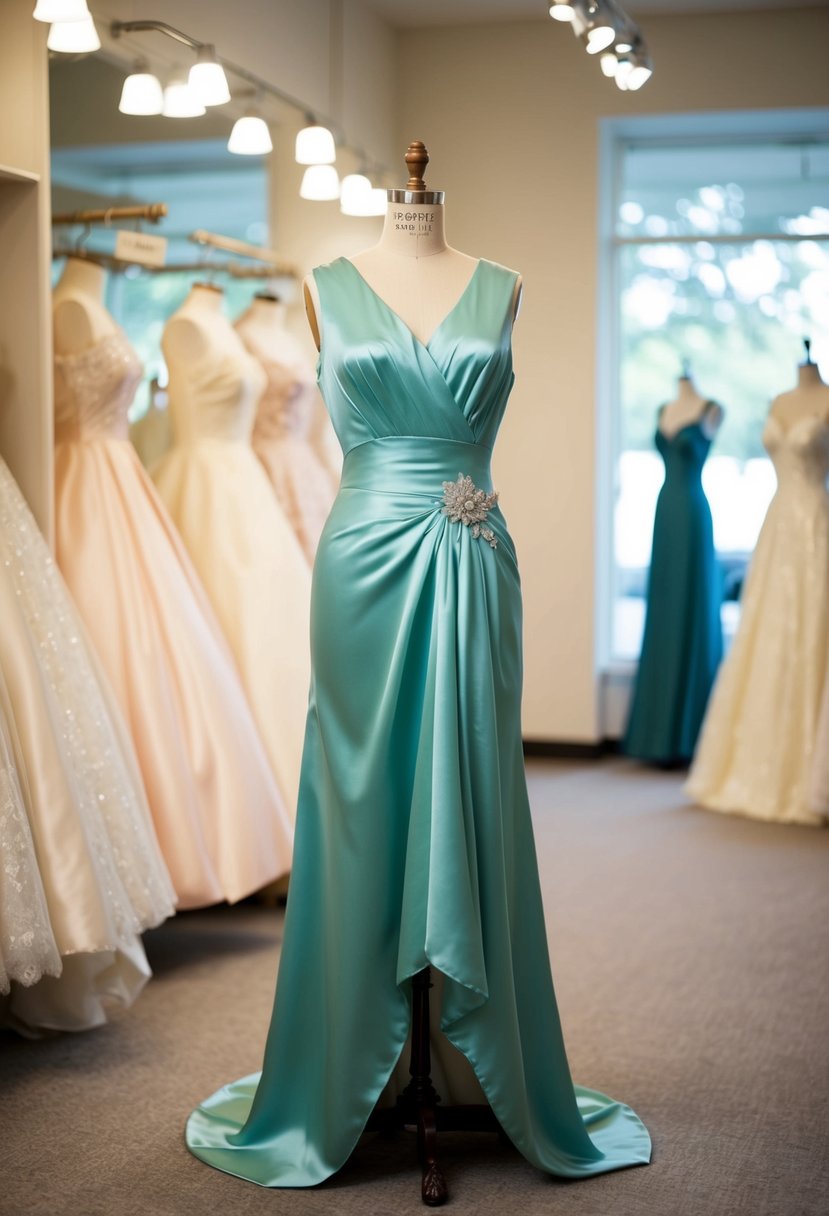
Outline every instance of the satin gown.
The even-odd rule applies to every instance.
[[[310,674],[309,642],[310,572],[300,546],[250,445],[256,406],[266,383],[264,374],[227,321],[223,334],[228,346],[211,348],[206,358],[170,374],[170,408],[174,442],[152,475],[203,583],[230,646],[273,771],[292,820],[295,813]]]
[[[716,673],[722,658],[721,581],[714,548],[712,517],[700,476],[712,443],[703,429],[704,413],[700,421],[688,424],[669,437],[658,427],[654,442],[665,463],[665,479],[657,500],[648,586],[645,627],[633,698],[622,750],[628,755],[654,764],[687,763],[692,757]]]
[[[56,546],[59,563],[91,635],[132,734],[158,836],[182,908],[239,900],[290,870],[294,822],[280,794],[224,637],[176,530],[129,441],[127,413],[141,375],[141,365],[123,333],[117,329],[83,352],[56,358]]]
[[[735,813],[761,819],[817,825],[825,821],[810,802],[810,789],[818,739],[818,716],[829,663],[829,457],[829,424],[821,418],[804,418],[784,428],[773,413],[768,418],[762,437],[775,466],[778,487],[763,524],[744,587],[740,624],[728,656],[717,679],[688,782],[687,792],[700,804],[712,810]]]
[[[130,1005],[151,975],[139,935],[173,913],[174,895],[158,847],[130,741],[55,562],[9,470],[0,459],[0,843],[0,1022],[30,1036],[45,1030],[85,1030],[105,1022],[112,1008]]]
[[[266,386],[258,405],[252,437],[253,448],[262,465],[309,564],[313,564],[321,533],[335,496],[335,488],[330,476],[310,442],[310,430],[318,399],[313,370],[300,363],[288,363],[260,357],[249,345],[249,352],[257,357],[267,377]]]
[[[317,1184],[344,1165],[395,1068],[410,1029],[410,978],[428,964],[442,974],[441,1033],[461,1055],[515,1146],[540,1169],[580,1178],[649,1160],[649,1134],[631,1109],[571,1083],[552,985],[520,738],[521,598],[514,549],[500,508],[491,501],[490,454],[512,384],[511,335],[515,274],[482,260],[462,296],[426,344],[418,340],[345,258],[315,270],[321,308],[320,384],[345,456],[341,487],[324,530],[315,566],[312,611],[313,676],[304,751],[295,857],[275,1003],[262,1072],[222,1088],[190,1115],[186,1140],[193,1154],[220,1169],[266,1186],[297,1187]],[[454,490],[461,473],[474,483]]]

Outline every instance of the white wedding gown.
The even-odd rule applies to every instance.
[[[9,470],[0,459],[0,847],[0,1023],[32,1035],[44,1030],[82,1030],[105,1022],[111,1007],[130,1005],[150,975],[139,934],[174,912],[174,894],[158,848],[130,741],[57,567]]]
[[[806,417],[784,428],[774,415],[769,415],[762,439],[773,461],[778,481],[751,563],[743,594],[740,624],[730,652],[717,678],[686,789],[696,802],[710,809],[768,820],[817,825],[825,822],[813,807],[810,792],[817,749],[829,746],[826,725],[818,743],[818,720],[829,660],[829,494],[826,483],[829,472],[829,423],[818,417]]]
[[[818,722],[810,787],[810,808],[824,819],[829,819],[829,671],[827,671],[820,716]]]

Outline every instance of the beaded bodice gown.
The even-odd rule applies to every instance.
[[[821,417],[803,417],[785,427],[772,412],[764,428],[763,441],[773,461],[778,483],[756,545],[742,595],[740,625],[716,682],[687,787],[692,798],[709,809],[771,820],[818,825],[825,821],[810,790],[819,742],[818,723],[829,658],[829,424]]]
[[[122,331],[115,330],[84,351],[56,359],[56,536],[58,561],[90,632],[132,733],[158,837],[182,908],[241,899],[291,869],[293,822],[272,774],[231,655],[197,575],[168,514],[128,439],[128,410],[141,375],[141,365]]]
[[[623,747],[626,754],[645,761],[664,764],[688,762],[693,755],[712,685],[722,656],[721,581],[715,553],[711,512],[700,477],[712,443],[703,426],[706,412],[716,407],[708,402],[699,421],[684,426],[669,436],[658,426],[654,442],[665,463],[665,479],[656,504],[644,633],[635,686]]]
[[[343,1166],[396,1067],[409,1032],[411,978],[428,964],[441,975],[440,1032],[475,1078],[512,1142],[539,1168],[577,1178],[649,1160],[648,1132],[631,1109],[571,1083],[553,991],[523,763],[521,733],[521,598],[514,548],[491,485],[490,455],[513,380],[510,343],[516,275],[482,260],[460,299],[426,344],[418,340],[345,258],[315,270],[321,309],[320,384],[345,456],[341,486],[317,551],[312,602],[313,671],[299,800],[295,857],[274,1010],[262,1071],[221,1089],[191,1114],[186,1137],[191,1151],[213,1166],[264,1185],[294,1187],[316,1184]]]
[[[219,317],[218,335],[202,358],[184,366],[169,356],[166,330],[163,342],[170,368],[169,389],[173,444],[153,472],[154,480],[204,584],[230,646],[280,790],[292,817],[295,812],[310,671],[308,635],[310,607],[310,574],[306,559],[250,443],[258,401],[265,387],[265,374],[227,321]]]

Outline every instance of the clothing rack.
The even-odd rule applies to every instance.
[[[116,220],[137,219],[157,223],[169,213],[166,203],[154,203],[150,204],[116,206],[108,208],[88,209],[52,215],[52,226],[88,225],[101,224],[107,225]]]
[[[263,263],[270,268],[270,274],[298,278],[298,272],[295,266],[284,259],[274,250],[248,243],[235,238],[198,229],[190,234],[189,239],[196,244],[213,248]]]

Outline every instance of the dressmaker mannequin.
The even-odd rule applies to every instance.
[[[426,191],[423,177],[429,158],[423,142],[415,141],[409,146],[405,159],[411,173],[405,190],[389,190],[389,203],[382,235],[378,244],[350,259],[372,289],[401,319],[421,343],[426,343],[459,299],[470,282],[479,260],[454,249],[447,244],[444,223],[444,191]],[[303,284],[308,318],[318,350],[320,346],[319,297],[313,275],[308,275]],[[518,311],[522,287],[520,277],[516,284],[514,316]]]
[[[238,344],[232,326],[223,313],[223,290],[209,283],[195,283],[182,305],[166,324],[164,334],[164,352],[170,375],[171,391],[174,375],[187,374],[191,361],[203,359],[219,343],[220,347],[238,349]]]
[[[69,257],[60,279],[53,292],[53,324],[55,352],[59,355],[70,355],[86,349],[118,329],[102,302],[106,281],[106,271],[95,262],[78,257]]]
[[[785,431],[809,416],[829,421],[829,387],[822,380],[817,366],[811,359],[809,339],[805,341],[806,360],[798,367],[798,382],[794,389],[776,396],[771,405],[770,413],[780,424]]]
[[[669,438],[676,434],[685,427],[698,423],[708,439],[713,439],[723,420],[724,412],[721,406],[705,398],[698,392],[691,378],[686,364],[678,382],[677,396],[660,410],[658,425],[661,432]]]

